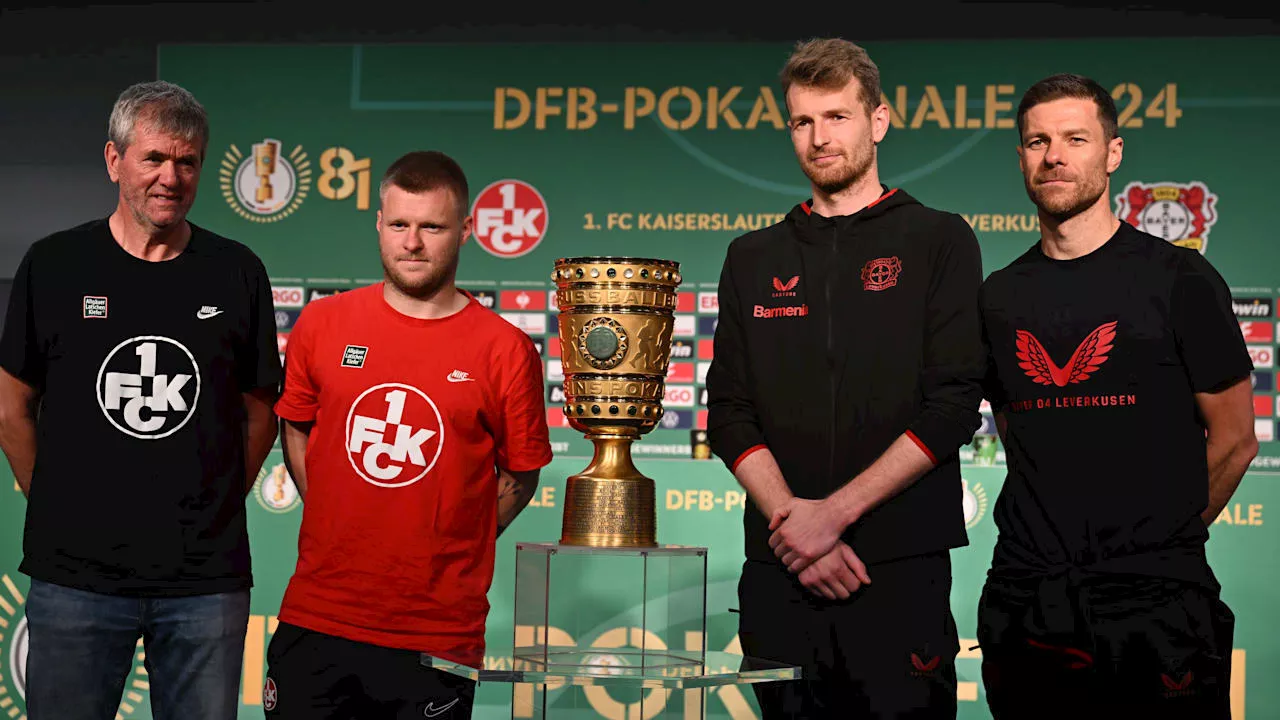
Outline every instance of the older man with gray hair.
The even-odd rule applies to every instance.
[[[188,222],[209,138],[205,110],[188,91],[160,81],[135,84],[120,95],[111,114],[105,156],[108,175],[120,188],[115,212],[37,240],[27,251],[16,273],[0,344],[0,445],[28,502],[21,570],[31,578],[25,617],[29,634],[26,699],[31,720],[97,720],[114,716],[141,636],[155,719],[234,719],[252,582],[244,498],[276,437],[275,399],[281,377],[269,280],[261,260],[245,246]]]

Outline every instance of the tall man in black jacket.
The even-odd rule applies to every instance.
[[[812,186],[812,198],[796,206],[780,224],[738,237],[728,250],[719,285],[720,317],[708,380],[710,445],[750,495],[744,521],[746,558],[739,588],[743,652],[803,666],[803,681],[754,686],[765,718],[955,718],[957,633],[950,608],[950,548],[966,545],[957,449],[978,429],[983,361],[977,299],[982,273],[978,243],[961,217],[927,208],[904,192],[880,185],[875,153],[889,126],[889,109],[882,104],[878,70],[862,48],[841,39],[825,39],[800,44],[781,72],[795,153]]]

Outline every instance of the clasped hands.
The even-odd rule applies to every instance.
[[[792,574],[798,573],[800,582],[810,591],[830,599],[846,599],[863,585],[871,582],[864,564],[847,544],[839,539],[846,525],[830,505],[820,500],[793,498],[773,512],[769,526],[772,533],[769,543],[775,554]]]

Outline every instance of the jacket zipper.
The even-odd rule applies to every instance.
[[[836,434],[836,411],[837,407],[836,392],[837,387],[834,351],[833,325],[834,307],[832,300],[832,286],[833,278],[839,267],[837,260],[838,252],[838,224],[833,223],[832,234],[832,246],[833,256],[826,279],[827,331],[827,356],[830,391],[830,431],[828,435],[829,445],[829,459],[828,482],[834,481],[834,470],[835,450],[837,441]]]

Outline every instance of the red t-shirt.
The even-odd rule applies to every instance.
[[[279,416],[295,422],[315,422],[308,439],[305,462],[307,482],[296,569],[286,589],[279,620],[320,632],[380,646],[430,652],[464,664],[481,662],[494,560],[498,467],[517,472],[541,468],[552,459],[544,410],[541,360],[530,338],[473,299],[464,309],[445,319],[425,320],[405,316],[386,304],[381,283],[310,302],[297,320],[287,348],[284,391],[275,408]]]

